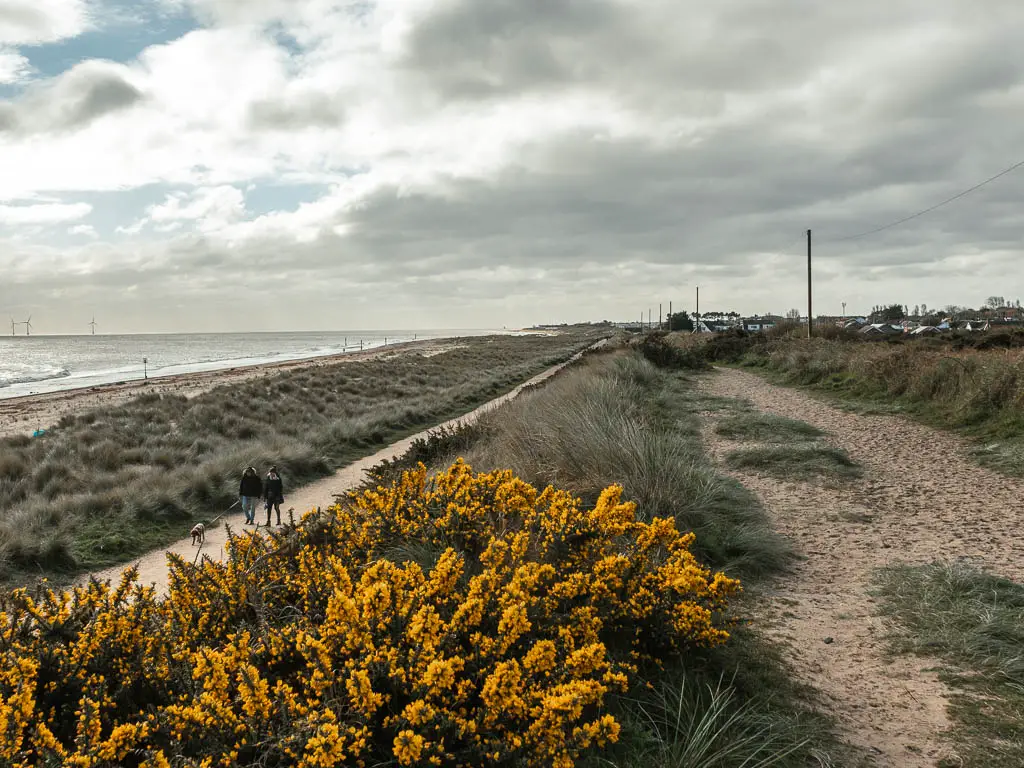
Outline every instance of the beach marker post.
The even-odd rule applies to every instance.
[[[148,357],[144,357],[143,359],[144,367],[144,380],[148,380]]]

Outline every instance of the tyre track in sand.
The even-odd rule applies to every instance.
[[[860,415],[840,410],[797,390],[775,386],[754,375],[728,368],[700,378],[699,387],[707,394],[750,401],[759,412],[801,420],[826,432],[828,442],[844,450],[865,469],[863,478],[838,484],[781,480],[756,473],[723,470],[757,494],[778,530],[790,539],[803,559],[773,586],[760,617],[769,634],[789,646],[796,675],[824,694],[823,701],[836,717],[844,739],[874,755],[876,765],[903,768],[933,767],[942,757],[956,758],[954,747],[944,738],[948,690],[931,669],[940,664],[937,660],[888,653],[887,628],[870,593],[872,572],[887,565],[968,559],[1014,581],[1024,581],[1024,538],[1019,536],[1024,482],[982,468],[969,459],[967,443],[954,436],[895,415]],[[740,445],[714,434],[715,413],[710,413],[704,429],[706,447],[720,465],[725,454]]]
[[[329,476],[286,493],[286,502],[282,507],[282,521],[292,508],[298,516],[311,509],[332,505],[335,497],[359,486],[365,480],[365,471],[385,460],[404,454],[416,440],[424,438],[433,430],[442,427],[473,423],[483,414],[515,398],[525,389],[545,381],[566,367],[578,361],[585,352],[605,346],[605,339],[559,364],[551,367],[520,384],[509,392],[483,404],[468,413],[395,442],[371,455],[348,464]],[[152,550],[144,555],[119,565],[84,575],[78,579],[78,583],[87,583],[90,578],[118,581],[125,569],[135,565],[139,568],[138,581],[143,584],[155,586],[158,595],[166,595],[169,572],[167,553],[174,553],[191,562],[198,556],[219,560],[223,559],[229,531],[235,535],[242,535],[254,529],[244,525],[244,517],[237,506],[221,517],[216,526],[207,526],[205,543],[201,548],[193,545],[191,537],[187,536],[168,546]],[[265,520],[265,513],[261,505],[257,510],[256,521]],[[257,530],[266,530],[261,524]]]

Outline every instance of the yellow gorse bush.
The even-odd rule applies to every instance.
[[[583,751],[616,741],[620,726],[608,710],[609,698],[636,683],[638,671],[672,654],[725,642],[727,601],[740,584],[703,568],[688,551],[694,536],[680,533],[671,519],[640,522],[616,485],[607,489],[591,510],[563,490],[537,490],[507,472],[476,474],[461,461],[431,480],[421,465],[392,486],[351,495],[327,511],[307,513],[299,525],[274,535],[232,537],[226,562],[191,565],[173,557],[169,595],[160,601],[128,571],[118,586],[96,583],[64,594],[15,592],[0,601],[0,765],[143,766],[535,765],[572,766]]]

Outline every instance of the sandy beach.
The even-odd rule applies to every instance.
[[[451,349],[458,345],[457,339],[433,339],[398,343],[365,351],[349,352],[328,356],[231,368],[220,370],[132,380],[110,384],[0,400],[0,437],[31,433],[38,428],[46,429],[57,423],[63,416],[121,403],[148,392],[169,393],[193,397],[220,385],[237,383],[258,377],[271,375],[284,371],[318,367],[411,353],[430,355]]]

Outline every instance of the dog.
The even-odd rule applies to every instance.
[[[191,529],[192,543],[193,547],[198,542],[201,546],[205,541],[205,527],[203,523],[198,523]]]

